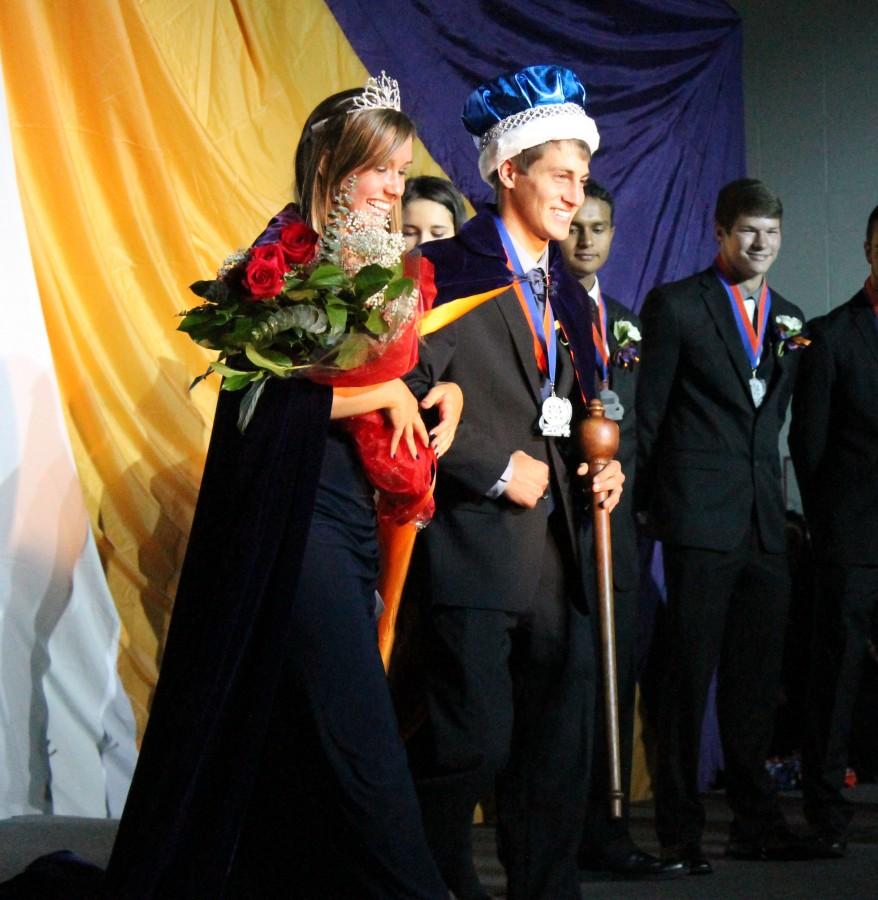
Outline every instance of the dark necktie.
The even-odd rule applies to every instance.
[[[759,330],[758,329],[758,325],[759,309],[757,299],[756,297],[751,295],[744,299],[753,301],[753,312],[751,318],[751,323],[755,331]]]
[[[524,277],[530,284],[541,316],[544,312],[546,299],[546,276],[542,268],[537,267],[527,272]]]

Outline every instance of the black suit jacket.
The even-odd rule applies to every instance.
[[[878,565],[878,329],[875,316],[863,290],[848,302],[809,324],[813,340],[803,357],[794,394],[789,443],[815,551],[824,558],[855,565]]]
[[[614,584],[618,590],[632,590],[637,587],[639,571],[637,537],[633,505],[636,476],[637,437],[636,430],[636,389],[640,363],[625,369],[611,361],[619,346],[613,332],[615,323],[624,320],[642,329],[641,321],[637,315],[613,298],[602,295],[607,310],[608,342],[611,359],[609,375],[609,387],[617,394],[624,409],[624,414],[620,424],[620,446],[616,457],[619,461],[626,478],[622,495],[610,518],[613,544]]]
[[[464,393],[464,412],[454,443],[439,463],[435,517],[419,541],[419,551],[427,554],[432,602],[448,605],[521,611],[531,605],[537,586],[546,538],[547,501],[541,501],[533,510],[517,506],[502,496],[495,500],[485,496],[505,471],[512,451],[521,450],[550,465],[553,502],[562,506],[574,547],[582,492],[572,490],[571,475],[579,456],[572,439],[546,438],[538,433],[541,377],[536,365],[530,328],[512,288],[424,340],[418,366],[405,379],[417,395],[438,380],[458,382]],[[453,238],[425,246],[424,255],[436,261],[436,282],[441,285],[447,281],[446,260],[453,259],[456,272],[466,272],[471,286],[458,285],[460,295],[486,289],[483,273],[506,263],[502,245],[490,216],[480,216],[470,222]],[[554,283],[553,307],[577,308],[590,333],[590,300],[582,287],[565,272],[559,249],[553,245],[550,252],[550,274]],[[559,341],[556,394],[572,399],[576,419],[583,407],[569,350]]]
[[[780,553],[785,551],[785,507],[783,499],[778,444],[801,350],[778,354],[780,339],[775,320],[779,314],[804,320],[801,310],[772,289],[771,313],[757,375],[768,383],[766,397],[758,410],[753,404],[748,384],[752,372],[737,329],[727,294],[711,268],[681,281],[656,288],[648,295],[641,313],[644,329],[637,399],[638,429],[638,461],[637,508],[646,510],[659,539],[676,544],[725,551],[733,549],[744,539],[754,517],[766,551]]]

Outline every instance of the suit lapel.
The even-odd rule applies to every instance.
[[[616,317],[611,313],[609,307],[607,307],[607,345],[609,353],[608,368],[608,374],[609,388],[614,390],[614,385],[616,378],[616,368],[613,364],[613,359],[618,347],[618,343],[615,338],[614,325],[616,321]]]
[[[701,277],[701,294],[723,342],[725,344],[734,368],[749,399],[750,395],[749,381],[753,373],[741,340],[727,294],[719,281],[707,270]]]
[[[773,391],[785,369],[784,361],[787,354],[801,351],[789,351],[782,357],[777,356],[776,342],[773,338],[775,333],[773,329],[773,324],[769,323],[766,330],[763,353],[757,373],[761,377],[766,378],[765,371],[770,364],[772,367],[767,380],[767,396]]]
[[[850,308],[855,324],[873,355],[878,359],[878,328],[876,328],[875,317],[867,297],[862,291],[858,297],[858,302]]]
[[[521,308],[516,293],[511,289],[492,301],[507,327],[518,357],[522,372],[537,403],[541,402],[541,378],[534,354],[532,333]]]

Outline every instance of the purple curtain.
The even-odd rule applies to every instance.
[[[608,292],[636,310],[651,286],[685,276],[708,264],[713,257],[712,210],[719,186],[745,173],[741,68],[741,24],[737,14],[722,0],[532,0],[527,4],[465,0],[432,2],[389,0],[326,0],[358,56],[373,74],[384,69],[400,81],[404,109],[412,116],[429,151],[457,185],[476,204],[489,198],[489,189],[478,177],[476,148],[459,120],[464,99],[478,83],[502,72],[537,63],[558,63],[574,69],[587,87],[590,110],[601,132],[601,147],[593,163],[593,175],[617,197],[617,235],[612,258],[601,275]]]
[[[325,0],[357,54],[372,74],[384,69],[400,81],[404,110],[412,116],[431,155],[475,205],[490,198],[490,190],[479,178],[475,145],[459,119],[465,98],[483,80],[527,65],[552,63],[570,66],[587,86],[589,109],[600,129],[601,146],[592,164],[592,176],[616,195],[616,229],[612,258],[600,274],[607,293],[636,310],[652,286],[686,276],[708,264],[715,254],[713,207],[720,186],[745,174],[740,16],[723,0],[531,0],[528,4],[483,0]],[[723,763],[713,697],[706,712],[702,741],[701,786],[707,787]],[[660,569],[652,573],[660,588],[664,582]]]

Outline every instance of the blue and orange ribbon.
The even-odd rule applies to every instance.
[[[609,347],[607,337],[607,318],[606,307],[603,300],[599,285],[596,285],[597,296],[595,301],[598,309],[598,321],[592,320],[592,332],[596,353],[596,367],[600,375],[602,384],[608,384],[609,378]]]
[[[554,321],[547,289],[544,308],[541,314],[534,294],[533,287],[523,270],[510,235],[500,217],[495,217],[496,226],[507,256],[507,263],[514,276],[518,276],[513,283],[513,287],[531,331],[535,358],[540,372],[554,385],[557,361],[557,337],[553,325]]]
[[[728,294],[741,341],[754,373],[758,368],[761,357],[765,332],[771,309],[771,293],[764,278],[757,302],[758,311],[757,326],[755,330],[748,314],[740,287],[729,280],[729,274],[719,255],[714,262],[715,273]]]

